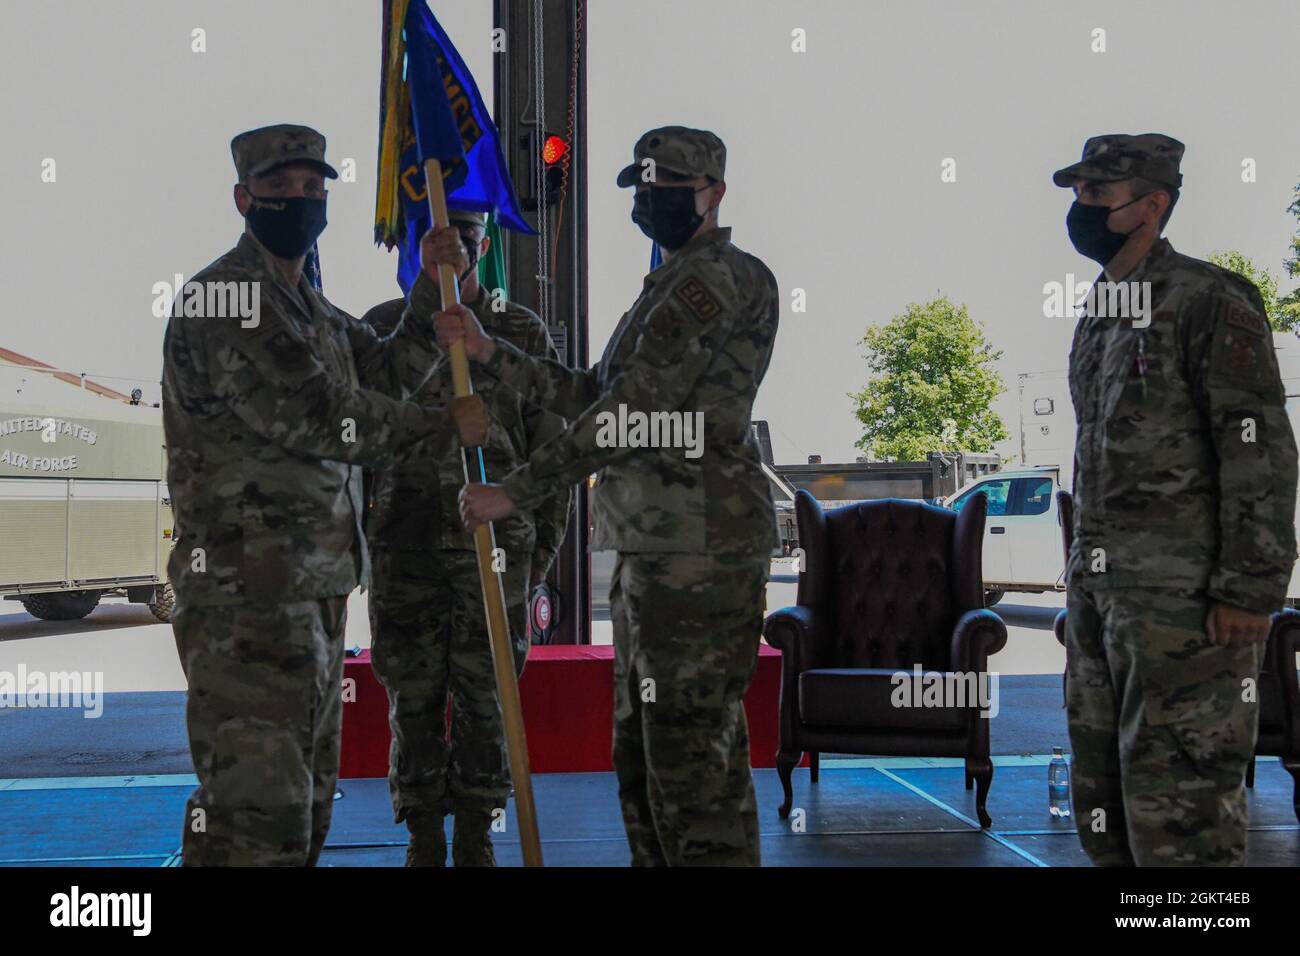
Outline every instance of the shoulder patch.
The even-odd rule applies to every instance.
[[[1259,395],[1280,395],[1282,390],[1271,338],[1266,333],[1267,327],[1263,319],[1252,310],[1237,303],[1220,303],[1219,315],[1222,320],[1216,324],[1210,350],[1207,384],[1212,388],[1222,387],[1244,391]]]
[[[678,298],[700,319],[706,321],[710,320],[722,311],[722,306],[701,281],[694,277],[688,277],[675,288],[673,294]]]
[[[1244,304],[1225,299],[1221,301],[1219,308],[1220,316],[1227,325],[1259,337],[1265,336],[1269,331],[1267,321]]]
[[[1230,350],[1228,354],[1227,363],[1232,370],[1242,372],[1252,370],[1256,367],[1258,360],[1256,351],[1249,342],[1237,340],[1230,343]]]

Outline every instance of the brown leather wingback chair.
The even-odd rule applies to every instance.
[[[992,824],[985,806],[993,774],[987,718],[980,716],[979,699],[963,701],[969,706],[929,707],[893,706],[899,672],[912,676],[916,665],[927,673],[987,675],[987,658],[1005,645],[1008,633],[1001,617],[984,608],[981,561],[987,500],[983,494],[973,496],[959,513],[919,502],[891,499],[845,506],[826,513],[806,490],[795,495],[799,537],[804,556],[796,603],[767,617],[763,631],[768,643],[783,651],[778,769],[785,796],[779,815],[788,816],[792,803],[791,774],[805,752],[842,752],[869,755],[965,757],[966,789],[977,783],[976,801],[981,827]]]
[[[1056,497],[1058,508],[1058,519],[1062,540],[1065,564],[1069,564],[1069,555],[1073,538],[1073,499],[1071,493],[1063,490],[1057,492]],[[1066,643],[1065,630],[1067,615],[1066,610],[1062,609],[1056,616],[1053,623],[1053,629],[1058,642],[1064,647]]]
[[[1270,633],[1265,648],[1258,685],[1259,719],[1256,755],[1277,756],[1293,779],[1293,807],[1296,817],[1300,821],[1300,680],[1296,668],[1296,655],[1300,648],[1300,611],[1284,609],[1271,615]],[[1070,492],[1060,491],[1057,495],[1064,549],[1067,564],[1073,536],[1073,501]],[[1054,632],[1062,647],[1066,646],[1067,611],[1063,610],[1054,619]],[[1252,759],[1246,772],[1246,785],[1253,788],[1256,762]]]

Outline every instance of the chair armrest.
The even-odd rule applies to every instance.
[[[953,670],[960,672],[982,672],[987,670],[987,658],[1004,647],[1007,640],[1006,624],[997,614],[987,609],[974,609],[961,615],[954,626],[950,648]]]
[[[1273,614],[1266,651],[1267,658],[1263,665],[1276,673],[1282,691],[1283,717],[1289,752],[1300,755],[1300,683],[1297,678],[1296,654],[1300,649],[1300,611],[1287,609]]]
[[[779,609],[764,620],[763,634],[768,644],[782,651],[783,657],[783,669],[787,674],[795,675],[807,668],[817,629],[817,620],[812,608],[800,604]]]

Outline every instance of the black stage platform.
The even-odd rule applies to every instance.
[[[1070,823],[1055,820],[1047,813],[1046,755],[1000,756],[989,801],[994,827],[981,832],[974,821],[973,793],[964,790],[960,762],[922,759],[832,760],[824,757],[820,782],[812,786],[807,769],[795,771],[795,813],[790,822],[779,820],[780,785],[774,770],[755,771],[765,866],[1084,866],[1088,864]],[[184,802],[193,784],[192,776],[182,774],[0,779],[0,866],[175,866]],[[628,860],[613,774],[549,774],[533,778],[547,865],[557,866],[627,866]],[[404,857],[405,828],[393,824],[384,779],[344,780],[322,865],[339,867],[400,866]],[[1251,802],[1250,865],[1300,866],[1300,828],[1291,811],[1291,780],[1274,759],[1260,761]],[[508,832],[494,838],[501,865],[521,863],[511,815]]]

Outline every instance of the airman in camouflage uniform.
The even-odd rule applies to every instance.
[[[1161,134],[1096,136],[1085,145],[1082,161],[1055,173],[1056,185],[1075,187],[1078,199],[1068,221],[1076,248],[1106,266],[1076,330],[1070,361],[1070,384],[1077,421],[1074,536],[1068,563],[1067,704],[1074,759],[1074,809],[1081,842],[1098,865],[1224,865],[1244,863],[1247,813],[1243,774],[1255,748],[1258,716],[1254,693],[1270,613],[1282,606],[1296,552],[1293,525],[1298,459],[1261,296],[1249,281],[1212,264],[1178,254],[1160,234],[1181,183],[1182,144]],[[1104,281],[1150,284],[1146,315],[1102,316],[1098,291]]]
[[[164,342],[163,405],[170,488],[179,535],[168,568],[178,604],[172,624],[189,691],[186,716],[198,785],[187,804],[182,853],[185,865],[314,865],[326,840],[338,767],[346,596],[369,576],[369,558],[362,532],[361,464],[383,462],[391,453],[429,437],[450,440],[454,418],[466,442],[481,441],[487,420],[480,402],[459,402],[452,414],[405,399],[424,384],[440,352],[432,336],[437,288],[422,275],[404,321],[386,338],[335,308],[301,276],[303,257],[324,225],[324,178],[338,176],[324,160],[324,137],[303,126],[274,126],[240,134],[231,143],[238,179],[234,197],[247,227],[235,248],[197,274],[187,290],[242,289],[258,311],[252,316],[212,314],[207,295],[178,294]]]
[[[724,144],[710,132],[670,127],[647,132],[634,147],[634,162],[619,175],[619,186],[638,185],[633,217],[665,250],[665,261],[645,278],[642,294],[619,322],[598,365],[586,371],[532,358],[499,338],[489,340],[465,314],[438,314],[440,343],[464,336],[467,349],[492,375],[571,420],[565,434],[537,450],[499,486],[469,485],[461,494],[462,513],[470,525],[534,506],[557,489],[599,472],[592,496],[593,548],[618,551],[610,595],[615,647],[614,761],[633,865],[759,864],[760,848],[743,697],[755,668],[770,557],[778,542],[773,504],[751,427],[751,407],[770,360],[779,317],[777,282],[762,262],[731,244],[730,229],[717,227],[717,206],[724,192]],[[702,455],[651,439],[655,418],[639,437],[631,426],[623,436],[610,423],[642,413],[702,413]]]
[[[457,866],[494,864],[489,834],[493,810],[505,807],[510,787],[509,767],[474,543],[458,515],[457,496],[464,483],[463,452],[453,435],[437,435],[414,446],[399,461],[374,474],[373,509],[366,523],[375,567],[370,600],[373,666],[389,695],[392,738],[389,779],[396,821],[405,821],[410,831],[407,865],[444,865],[446,853],[443,816],[454,812],[453,860]],[[505,555],[504,584],[516,669],[521,674],[528,653],[527,600],[532,587],[545,579],[565,533],[570,489],[560,488],[546,500],[495,525],[495,542]],[[485,328],[531,356],[559,360],[544,324],[536,314],[479,285],[475,266],[487,248],[484,213],[453,210],[450,254],[436,258],[453,265],[461,277],[461,297]],[[505,476],[564,428],[564,422],[487,376],[479,376],[474,387],[487,406],[492,422],[483,455],[488,476]],[[451,401],[453,393],[449,362],[442,362],[417,397],[435,404]],[[404,303],[400,299],[374,308],[364,318],[384,332],[400,318]],[[451,701],[450,735],[446,717],[448,697]]]

